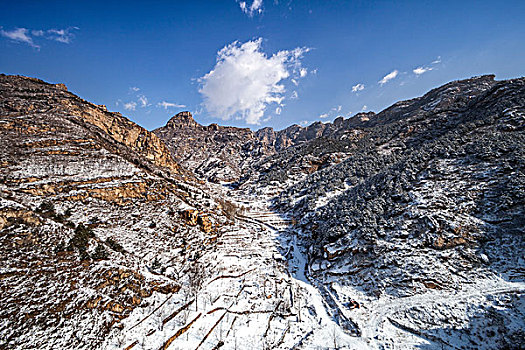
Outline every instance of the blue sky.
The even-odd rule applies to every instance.
[[[525,1],[277,1],[273,0],[171,1],[3,1],[0,5],[0,72],[37,77],[53,83],[64,82],[71,91],[92,102],[107,105],[109,110],[118,111],[149,130],[161,126],[178,111],[191,110],[198,122],[257,128],[268,126],[281,129],[294,123],[307,124],[317,120],[330,121],[341,115],[347,117],[364,110],[378,111],[399,100],[418,96],[433,88],[449,81],[494,72],[498,79],[525,76]]]

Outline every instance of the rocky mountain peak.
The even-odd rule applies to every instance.
[[[191,127],[195,127],[202,126],[194,120],[192,115],[191,112],[187,111],[183,111],[178,113],[168,121],[167,126],[170,127],[174,128]]]

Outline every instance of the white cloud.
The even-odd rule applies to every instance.
[[[157,107],[161,107],[167,110],[169,108],[185,108],[186,106],[187,105],[173,103],[165,101],[163,101],[159,103],[158,102]]]
[[[263,11],[262,6],[263,8],[263,1],[261,0],[253,0],[251,5],[249,7],[246,1],[241,1],[240,0],[239,5],[242,11],[250,17],[252,17],[256,14],[261,14]]]
[[[35,37],[42,38],[68,44],[71,43],[74,37],[73,30],[78,30],[78,27],[71,27],[64,29],[34,30],[30,30],[26,28],[17,28],[11,31],[0,30],[1,35],[15,41],[25,43],[32,47],[39,49],[40,47],[39,45],[35,44],[31,36]]]
[[[127,110],[135,111],[136,109],[137,103],[135,102],[129,102],[124,104],[124,108]]]
[[[413,70],[413,71],[416,75],[420,75],[426,72],[433,70],[433,68],[429,67],[418,67]]]
[[[368,109],[367,105],[363,105],[362,109],[360,110],[364,111]]]
[[[290,99],[298,99],[299,97],[297,91],[293,91],[291,96]]]
[[[46,38],[50,40],[55,40],[55,41],[68,44],[71,43],[74,38],[74,33],[73,35],[72,30],[76,29],[80,29],[77,27],[68,27],[70,28],[62,29],[51,29],[47,31],[47,36]]]
[[[441,63],[441,56],[438,56],[438,58],[430,63],[430,65],[426,66],[420,66],[414,69],[413,68],[413,73],[417,75],[418,76],[427,72],[430,71],[434,70],[434,67],[431,67]]]
[[[139,102],[141,107],[144,108],[148,106],[148,100],[146,96],[144,95],[139,95],[138,98],[138,102]]]
[[[301,126],[305,126],[310,123],[309,122],[309,121],[306,120],[300,121],[299,125],[300,124]]]
[[[136,92],[140,91],[140,88],[136,87],[131,87],[129,88],[131,92]]]
[[[281,107],[277,107],[275,110],[275,114],[278,115],[280,115],[282,111],[282,108]]]
[[[306,76],[308,71],[307,70],[306,68],[301,68],[300,71],[300,77],[302,78]]]
[[[342,109],[342,105],[337,105],[339,106],[332,107],[328,112],[320,114],[318,117],[318,118],[323,119],[329,118],[333,118],[339,115]]]
[[[364,84],[359,83],[353,86],[352,87],[352,92],[356,92],[364,90],[365,88]]]
[[[32,47],[37,48],[39,48],[39,46],[35,44],[29,34],[29,30],[25,28],[16,28],[15,30],[9,31],[0,30],[0,34],[3,36],[8,38],[14,41],[25,43]]]
[[[389,81],[395,78],[398,74],[398,70],[395,70],[385,76],[378,82],[381,86],[388,82]]]
[[[258,124],[263,116],[268,105],[274,103],[281,106],[284,99],[285,87],[282,83],[291,76],[289,72],[300,68],[302,55],[310,50],[306,48],[297,48],[291,51],[287,50],[280,51],[269,57],[261,50],[262,38],[242,43],[236,42],[226,46],[218,52],[216,65],[211,71],[198,80],[202,85],[199,91],[203,96],[204,100],[203,104],[209,112],[225,120],[233,118],[243,119],[249,124]]]

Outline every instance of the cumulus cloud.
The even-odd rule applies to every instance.
[[[74,38],[73,30],[78,30],[78,27],[71,27],[64,29],[55,29],[43,30],[39,29],[35,30],[30,30],[26,28],[16,28],[10,31],[6,31],[0,28],[0,34],[3,36],[15,41],[27,44],[32,47],[39,49],[41,47],[34,43],[33,37],[37,38],[41,38],[49,40],[53,40],[59,42],[67,44],[71,43]]]
[[[290,99],[294,100],[292,99],[298,99],[299,97],[297,91],[293,91],[290,98]]]
[[[172,103],[173,102],[162,101],[157,104],[157,107],[161,107],[165,109],[166,110],[169,108],[185,108],[186,106],[187,105]]]
[[[308,71],[307,70],[306,68],[301,68],[299,72],[300,72],[300,76],[301,78],[306,76]]]
[[[135,102],[129,102],[124,104],[124,108],[127,110],[134,111],[136,110],[137,103]]]
[[[27,44],[32,47],[37,48],[39,48],[39,46],[35,44],[30,36],[29,31],[27,28],[15,28],[14,30],[10,31],[8,31],[0,30],[0,34],[3,36],[8,38],[14,41],[23,43]]]
[[[250,6],[246,1],[241,1],[240,0],[239,5],[242,11],[250,17],[252,17],[257,14],[261,14],[263,11],[262,6],[263,8],[263,1],[261,0],[253,0]]]
[[[398,73],[398,70],[395,70],[385,76],[378,82],[381,86],[388,82],[389,81],[397,77]]]
[[[140,91],[140,88],[136,87],[131,87],[129,88],[130,92],[136,92]]]
[[[319,118],[324,119],[329,117],[329,114],[328,113],[324,113],[320,115],[319,114]]]
[[[198,90],[203,96],[205,108],[211,113],[225,120],[234,118],[243,119],[249,124],[259,124],[268,105],[275,104],[282,106],[286,89],[283,82],[290,77],[292,71],[300,71],[301,60],[303,56],[310,49],[304,48],[297,48],[293,50],[283,50],[269,57],[261,49],[262,38],[243,43],[235,42],[226,46],[218,52],[216,65],[211,71],[199,79],[202,87]]]
[[[364,84],[359,83],[353,86],[352,87],[352,92],[356,92],[364,90],[365,88]]]

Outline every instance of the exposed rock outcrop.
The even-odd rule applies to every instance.
[[[99,106],[86,101],[69,92],[63,84],[49,84],[37,79],[18,76],[10,76],[0,75],[0,107],[11,114],[42,113],[51,112],[55,115],[62,115],[69,118],[74,122],[84,124],[88,123],[96,127],[102,132],[104,137],[110,138],[119,144],[125,146],[134,153],[141,155],[133,159],[140,161],[146,160],[159,167],[167,169],[176,174],[181,172],[181,168],[173,159],[163,142],[154,134],[116,113],[108,112],[104,106]],[[134,157],[123,150],[122,154],[128,157]]]

